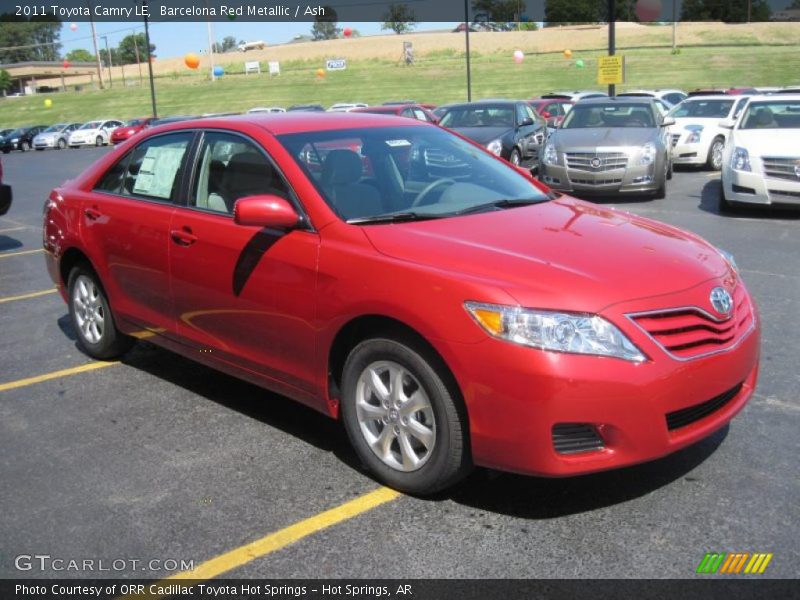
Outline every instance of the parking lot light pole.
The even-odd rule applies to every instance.
[[[104,41],[107,55],[108,65],[108,70],[109,88],[113,88],[112,69],[113,64],[112,63],[112,59],[110,51],[108,44],[108,36],[100,36]]]
[[[471,63],[470,58],[469,17],[469,11],[468,0],[464,0],[465,31],[466,49],[466,60],[467,82],[467,99],[470,103],[472,99],[471,90]]]
[[[148,7],[148,0],[142,0],[143,16],[145,32],[146,54],[149,76],[152,107],[152,114],[153,118],[157,118],[157,109],[155,89],[152,63],[151,48],[149,32]]]
[[[616,10],[616,0],[608,0],[608,52],[609,56],[615,56],[615,32]],[[615,84],[608,84],[608,96],[613,97],[615,96]]]

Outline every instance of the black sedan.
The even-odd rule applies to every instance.
[[[538,162],[539,151],[546,137],[546,123],[525,101],[501,100],[494,100],[450,105],[439,123],[443,127],[450,129],[484,146],[491,152],[507,160],[513,164],[535,168]]]
[[[13,150],[19,150],[25,152],[31,149],[33,138],[48,127],[40,124],[40,126],[33,126],[17,128],[0,139],[0,151],[7,154]]]

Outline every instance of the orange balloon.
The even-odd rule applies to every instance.
[[[326,76],[326,73],[324,69],[320,68],[318,70],[317,68],[316,75],[317,77],[322,78]]]
[[[189,53],[184,56],[184,61],[187,67],[191,69],[197,69],[200,64],[200,58],[197,54],[193,53]]]
[[[572,57],[572,51],[569,49],[565,49],[563,52],[564,56],[568,59]]]

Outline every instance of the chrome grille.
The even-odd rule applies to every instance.
[[[621,184],[623,179],[590,179],[570,178],[570,181],[574,184],[595,186],[614,185]]]
[[[793,201],[800,200],[800,192],[796,192],[790,191],[769,189],[768,191],[771,197],[784,197]]]
[[[596,153],[592,152],[569,152],[565,154],[567,167],[573,169],[594,172],[599,172],[623,169],[627,168],[628,158],[627,154],[620,152],[600,152]],[[598,166],[591,166],[594,159],[600,160]]]
[[[432,147],[424,150],[424,157],[425,163],[432,175],[455,178],[461,178],[469,176],[469,165],[461,160],[457,156],[445,152],[442,148]]]
[[[675,147],[678,143],[680,139],[681,135],[679,134],[672,134],[671,137],[672,146]]]
[[[741,285],[737,285],[733,292],[734,307],[727,319],[717,320],[703,310],[692,307],[630,315],[630,318],[670,355],[681,360],[687,360],[730,349],[750,332],[754,324],[754,318],[752,306]]]
[[[800,181],[800,157],[793,158],[787,157],[762,157],[764,173],[767,178],[785,179],[796,181]]]

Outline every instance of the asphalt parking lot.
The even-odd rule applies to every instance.
[[[116,575],[161,578],[171,573],[147,561],[193,561],[196,566],[227,552],[226,576],[275,578],[304,577],[392,578],[691,577],[706,552],[774,552],[765,577],[795,578],[800,564],[800,519],[798,357],[800,346],[800,211],[748,211],[720,215],[717,204],[719,175],[700,171],[676,171],[665,200],[602,201],[620,208],[686,228],[733,253],[760,309],[763,324],[761,379],[754,399],[731,425],[703,442],[657,462],[581,478],[552,480],[478,471],[452,491],[424,500],[383,492],[364,497],[380,487],[362,472],[342,430],[335,422],[282,398],[142,342],[120,363],[93,363],[77,350],[65,306],[46,274],[41,248],[41,210],[50,189],[81,171],[107,148],[3,155],[6,180],[14,187],[14,206],[0,221],[0,501],[0,577],[91,577]],[[16,556],[39,554],[67,560],[142,560],[110,572],[39,569],[20,572],[15,566]],[[269,535],[289,528],[289,544]],[[324,513],[348,502],[346,509]]]

